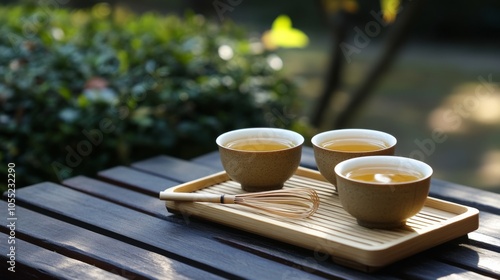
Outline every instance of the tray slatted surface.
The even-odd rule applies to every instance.
[[[478,225],[478,213],[476,209],[432,198],[428,198],[424,207],[418,214],[408,220],[406,227],[392,230],[369,229],[357,225],[356,220],[342,208],[338,196],[333,187],[316,171],[300,167],[294,176],[286,182],[284,188],[310,187],[315,189],[320,197],[320,205],[318,211],[312,216],[306,219],[283,219],[270,217],[254,212],[245,206],[237,205],[222,205],[210,203],[190,202],[166,202],[167,209],[196,216],[306,248],[310,249],[322,254],[326,253],[330,254],[335,262],[366,271],[371,271],[431,247],[461,236],[476,229]],[[226,173],[222,172],[169,189],[174,192],[190,192],[224,194],[236,194],[243,193],[239,184],[229,179]]]

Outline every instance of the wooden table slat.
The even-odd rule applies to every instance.
[[[214,152],[207,153],[203,155],[193,158],[189,161],[196,163],[197,163],[214,168],[220,171],[223,171],[224,169],[222,165],[222,163],[220,159],[220,155],[218,151],[214,151]]]
[[[307,144],[303,146],[302,153],[301,162],[301,166],[313,169],[317,169],[316,161],[315,160],[313,148]]]
[[[477,247],[472,244],[461,244],[458,246],[454,246],[451,248],[447,248],[445,255],[442,252],[439,256],[439,260],[447,263],[456,265],[462,267],[464,263],[471,264],[476,264],[475,268],[468,267],[464,267],[496,279],[500,279],[500,267],[493,265],[500,257],[500,253]]]
[[[497,236],[490,236],[483,234],[478,231],[475,231],[468,234],[469,238],[475,242],[479,243],[478,244],[477,246],[483,248],[494,251],[500,253],[500,236],[496,235]]]
[[[66,186],[93,196],[122,205],[131,209],[157,217],[163,218],[164,217],[171,214],[166,211],[165,202],[160,200],[158,197],[159,192],[154,195],[148,195],[119,187],[106,182],[101,181],[83,176],[77,176],[61,182]]]
[[[7,270],[10,265],[7,261],[11,258],[7,256],[11,245],[6,242],[0,242],[0,251],[5,253],[0,254],[0,267],[2,275],[8,279],[85,279],[127,279],[127,278],[96,267],[91,264],[70,258],[60,254],[35,245],[18,238],[16,238],[15,247],[16,251],[15,266],[15,272],[11,272]],[[4,241],[7,240],[7,235],[0,232],[0,239]]]
[[[99,178],[118,185],[143,193],[151,195],[157,196],[159,192],[176,185],[180,182],[176,181],[170,180],[164,178],[145,173],[128,167],[121,166],[117,166],[109,169],[104,170],[98,173]]]
[[[475,188],[468,187],[437,179],[432,179],[431,185],[430,196],[450,201],[461,204],[465,204],[471,207],[477,208],[481,211],[485,211],[496,214],[500,214],[500,194],[490,192]]]
[[[163,155],[134,163],[131,166],[136,169],[158,176],[180,182],[185,182],[197,179],[202,177],[207,176],[219,171],[215,168],[208,167],[204,165],[168,156]]]
[[[475,231],[475,232],[483,234],[488,236],[497,240],[500,240],[500,216],[484,211],[483,211],[479,213],[479,229]]]
[[[473,279],[476,280],[482,280],[499,279],[485,275],[484,275],[446,263],[424,259],[413,258],[412,260],[408,260],[400,263],[398,270],[394,274],[398,275],[400,279],[438,279],[469,280]]]

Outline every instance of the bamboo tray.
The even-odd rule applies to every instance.
[[[479,225],[477,209],[429,197],[424,207],[419,213],[408,220],[406,227],[394,230],[367,229],[356,224],[356,220],[345,211],[340,204],[338,195],[320,173],[314,170],[299,167],[294,176],[285,183],[285,188],[303,187],[305,186],[314,188],[320,197],[320,206],[317,212],[309,218],[296,220],[275,218],[256,213],[241,205],[224,205],[200,202],[178,202],[166,201],[166,207],[169,212],[191,215],[281,241],[332,256],[334,262],[364,271],[372,271],[447,241],[457,238],[477,229]],[[231,180],[224,171],[165,190],[171,192],[190,192],[226,194],[234,194],[243,193],[239,184]]]

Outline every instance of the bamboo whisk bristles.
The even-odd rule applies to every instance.
[[[165,191],[160,193],[160,199],[164,200],[179,201],[204,202],[211,202],[225,204],[235,204],[242,205],[272,216],[296,219],[305,218],[314,214],[318,208],[320,202],[319,197],[314,189],[308,188],[290,188],[271,191],[249,193],[234,195],[224,195],[189,193],[178,193]]]

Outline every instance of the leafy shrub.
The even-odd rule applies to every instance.
[[[9,161],[16,164],[17,182],[19,186],[46,180],[58,181],[78,174],[94,175],[99,170],[160,154],[189,158],[215,149],[214,139],[222,132],[242,127],[265,126],[297,127],[297,122],[286,117],[295,104],[296,93],[293,85],[270,66],[269,59],[276,59],[276,55],[266,52],[253,52],[254,44],[243,29],[229,22],[217,23],[209,22],[199,15],[189,14],[182,18],[173,15],[163,16],[150,13],[139,16],[119,9],[111,11],[109,7],[98,5],[91,9],[70,11],[58,8],[15,6],[0,8],[0,173],[6,174]]]

